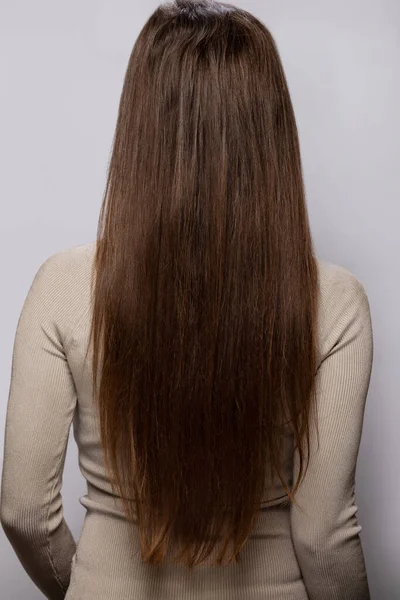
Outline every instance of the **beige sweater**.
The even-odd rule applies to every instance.
[[[369,304],[364,287],[348,270],[318,259],[320,280],[319,365],[317,379],[320,446],[316,446],[314,429],[312,433],[313,448],[309,470],[296,498],[303,511],[287,504],[272,503],[261,510],[257,526],[243,550],[241,563],[220,568],[203,565],[191,573],[176,565],[150,566],[141,562],[137,537],[130,535],[119,498],[113,497],[105,472],[92,398],[91,370],[82,364],[89,330],[90,306],[90,274],[95,246],[94,242],[54,253],[37,271],[22,308],[15,337],[5,434],[0,513],[2,526],[22,565],[38,588],[51,600],[164,600],[168,599],[315,600],[368,600],[369,592],[354,494],[355,471],[372,364],[373,342]],[[87,494],[78,499],[86,509],[84,524],[77,544],[64,518],[61,490],[64,462],[71,422],[79,453],[79,467],[87,482]],[[288,439],[288,474],[296,476],[298,464]]]

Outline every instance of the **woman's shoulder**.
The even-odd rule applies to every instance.
[[[96,245],[96,241],[87,242],[87,243],[71,245],[60,249],[48,256],[45,261],[46,263],[68,267],[69,266],[76,267],[79,263],[88,259],[94,252]]]
[[[347,268],[338,264],[330,262],[321,258],[317,257],[316,261],[318,269],[320,292],[328,296],[329,297],[340,298],[343,293],[354,292],[359,295],[362,294],[366,294],[366,290],[363,281]]]
[[[319,350],[321,360],[329,352],[331,348],[350,326],[356,331],[365,327],[369,329],[372,337],[372,329],[370,307],[368,295],[364,281],[351,270],[345,267],[317,257],[316,261],[318,269],[318,294],[319,308],[318,312]]]
[[[69,246],[58,250],[47,256],[45,260],[39,265],[37,277],[45,281],[52,282],[53,287],[65,292],[75,286],[84,284],[85,279],[90,271],[96,242],[90,242],[82,244]]]
[[[55,324],[65,340],[69,338],[83,316],[87,315],[90,308],[90,294],[91,272],[95,246],[95,242],[68,246],[49,254],[39,265],[35,273],[28,292],[29,302],[33,302],[40,307],[40,317],[42,321]]]

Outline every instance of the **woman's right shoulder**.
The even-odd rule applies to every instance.
[[[319,276],[319,285],[321,294],[330,298],[339,299],[342,294],[353,290],[359,294],[367,294],[363,281],[359,278],[351,271],[343,266],[339,265],[317,257],[316,260]]]
[[[345,267],[317,257],[316,261],[318,273],[318,315],[319,347],[320,359],[321,361],[345,331],[357,321],[360,327],[368,327],[372,331],[370,308],[368,295],[364,281],[355,275],[352,271]]]

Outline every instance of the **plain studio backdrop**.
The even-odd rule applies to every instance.
[[[299,130],[310,220],[318,257],[348,268],[363,282],[369,297],[374,331],[374,361],[357,470],[356,494],[361,533],[373,600],[400,599],[400,438],[398,430],[400,419],[400,227],[400,117],[400,0],[239,0],[236,4],[254,13],[269,27],[278,44],[289,83]],[[94,240],[122,84],[129,55],[141,27],[159,3],[153,0],[61,1],[0,0],[0,132],[1,188],[0,254],[2,279],[1,310],[1,405],[0,409],[1,445],[3,440],[13,341],[18,317],[34,273],[48,256],[59,250]],[[4,533],[0,529],[0,567],[1,597],[5,600],[38,600],[43,597],[22,569]],[[77,451],[71,431],[64,474],[63,494],[65,517],[77,539],[85,513],[77,498],[86,492],[85,482],[77,466]]]

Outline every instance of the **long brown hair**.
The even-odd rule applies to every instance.
[[[113,489],[122,498],[128,520],[138,526],[142,559],[151,564],[162,563],[171,544],[180,551],[172,561],[192,567],[206,560],[221,543],[220,552],[213,563],[221,565],[230,542],[234,545],[227,562],[240,560],[240,552],[254,526],[268,484],[278,475],[291,501],[305,472],[316,363],[317,270],[306,208],[297,127],[287,84],[274,39],[263,24],[245,10],[211,0],[179,0],[159,6],[146,22],[132,50],[125,77],[99,223],[92,284],[93,387],[99,410],[102,446]],[[290,429],[300,457],[300,472],[292,491],[283,474],[282,449],[285,427]]]

